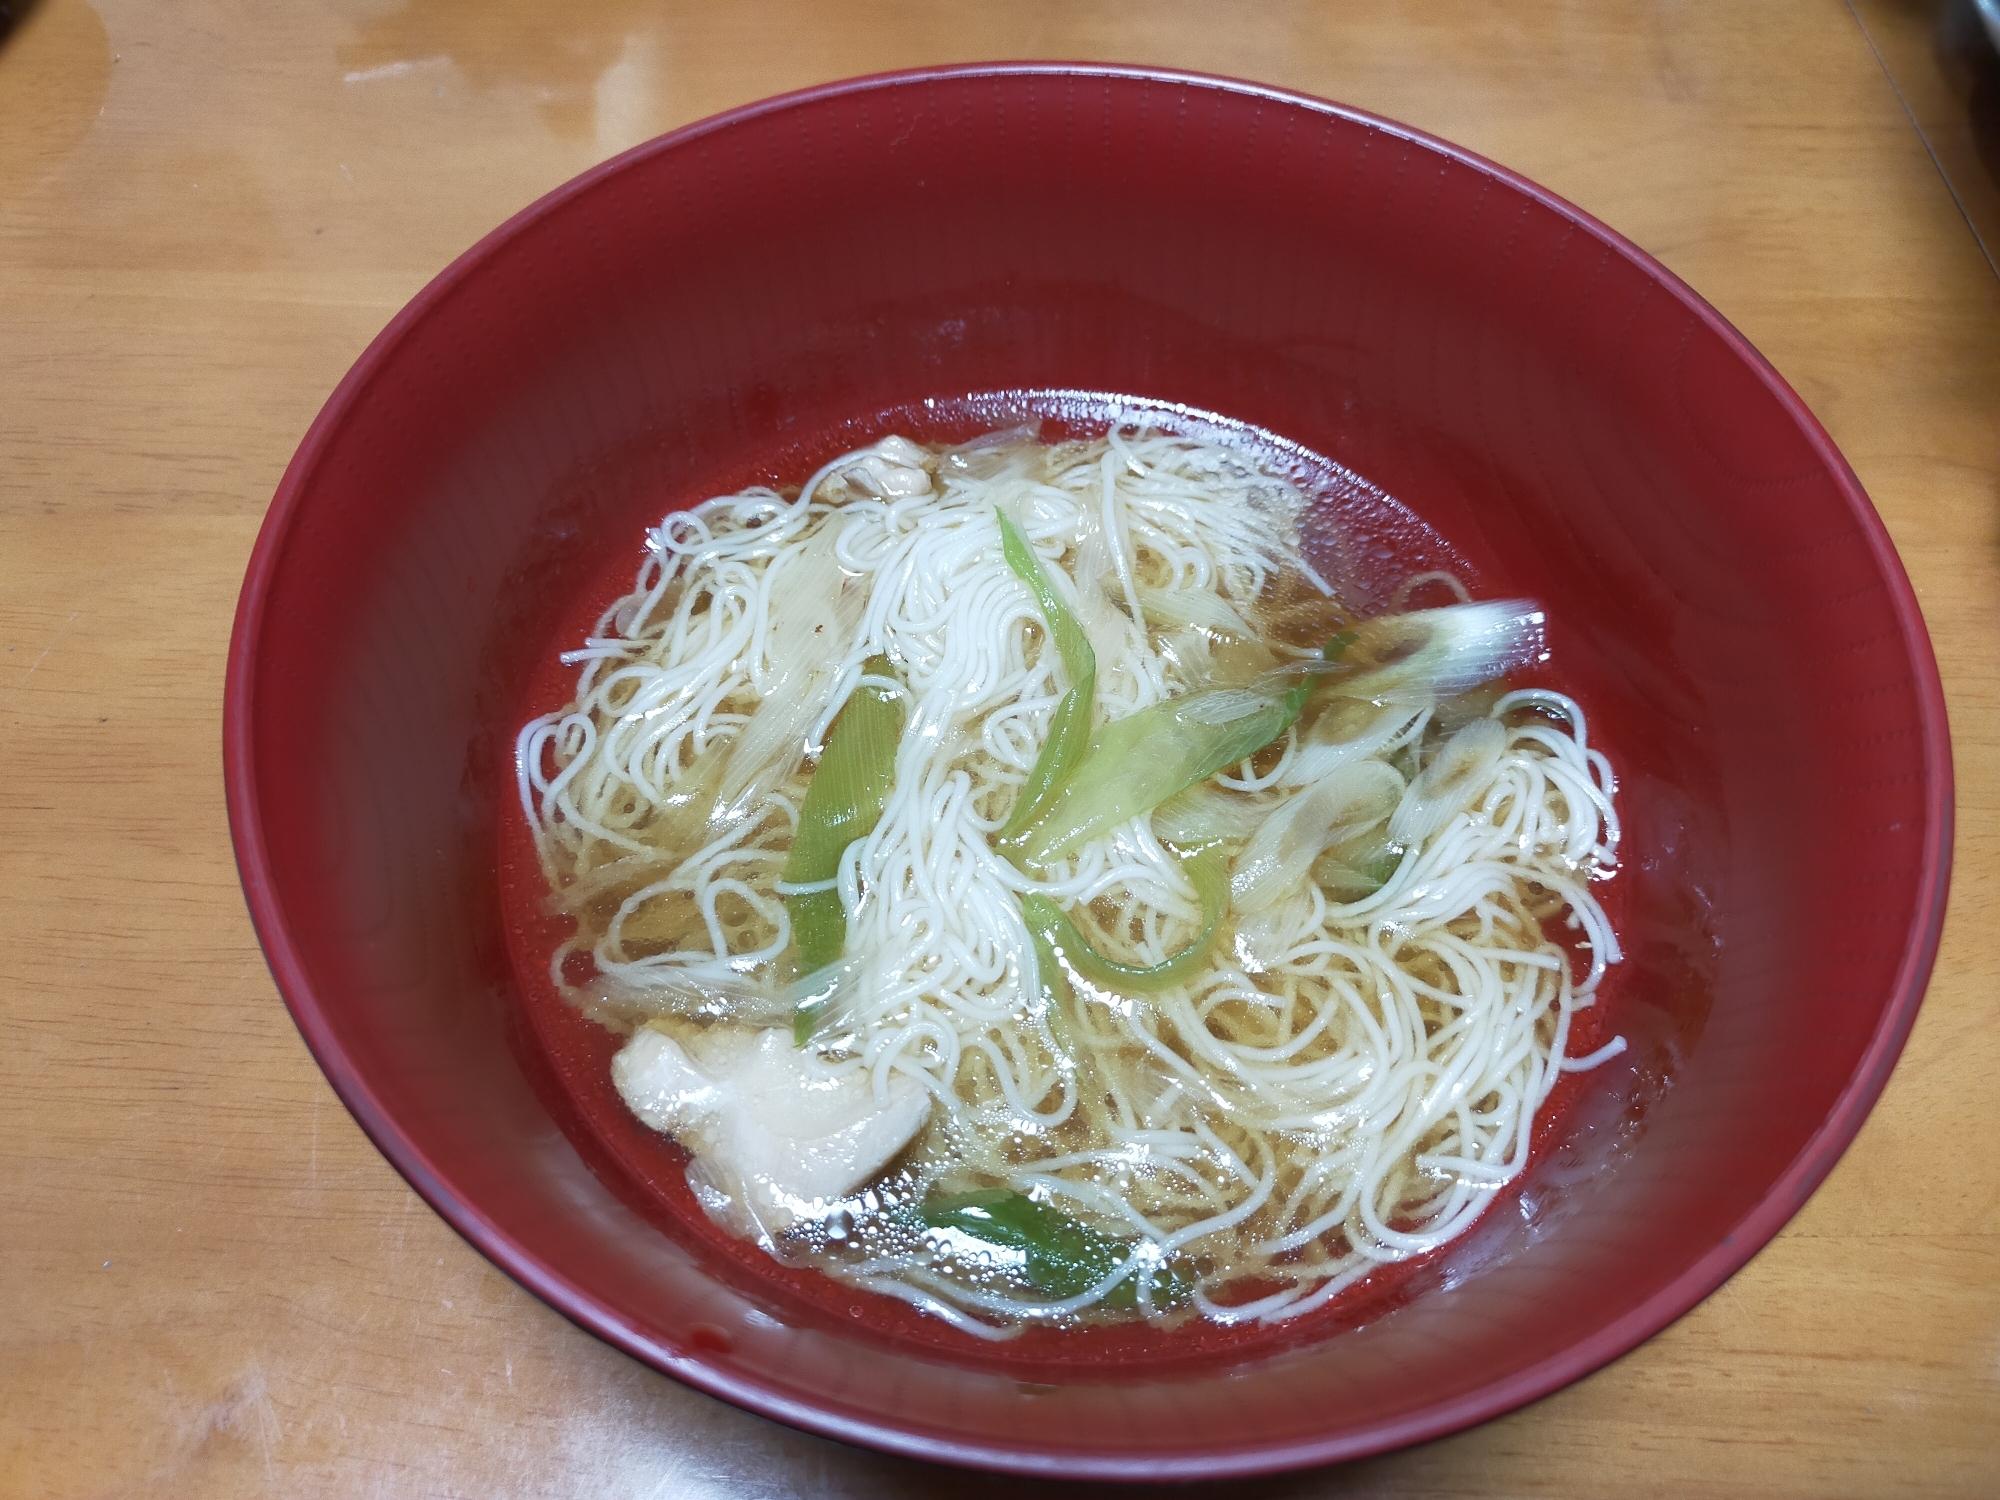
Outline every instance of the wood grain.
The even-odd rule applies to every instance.
[[[1987,258],[2000,275],[2000,57],[1980,20],[1974,0],[1852,0],[1854,11],[1893,86]]]
[[[1091,0],[820,0],[820,4],[351,0],[273,8],[240,0],[46,0],[0,49],[0,953],[0,1496],[1002,1495],[1015,1483],[952,1476],[799,1435],[689,1392],[578,1331],[492,1269],[412,1195],[333,1099],[273,991],[237,892],[218,772],[222,660],[237,588],[264,506],[317,405],[392,312],[462,248],[541,192],[653,133],[774,92],[853,73],[966,58],[1068,57],[1162,63],[1247,76],[1344,100],[1440,132],[1548,184],[1658,253],[1762,347],[1829,426],[1882,510],[1923,602],[1948,688],[1959,776],[1959,865],[1938,973],[1904,1060],[1853,1150],[1793,1224],[1722,1291],[1626,1359],[1525,1411],[1418,1450],[1253,1487],[1268,1496],[1992,1494],[2000,1491],[2000,1162],[1961,1134],[2000,1104],[2000,965],[1990,944],[2000,872],[2000,532],[2000,284],[1904,101],[1946,99],[1907,2],[1653,3],[1119,5]]]

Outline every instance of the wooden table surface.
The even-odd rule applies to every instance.
[[[1927,614],[1950,700],[1959,788],[1957,878],[1936,975],[1902,1064],[1852,1150],[1794,1223],[1723,1289],[1644,1347],[1531,1409],[1406,1453],[1243,1489],[1268,1496],[2000,1494],[2000,1154],[1988,1148],[2000,1091],[2000,966],[1989,943],[2000,880],[2000,702],[1993,665],[2000,583],[2000,281],[1986,252],[2000,230],[2000,75],[1960,16],[1944,48],[1919,0],[1610,0],[1501,4],[856,0],[736,4],[442,0],[45,0],[0,47],[0,1496],[1000,1495],[1023,1487],[887,1459],[793,1432],[686,1390],[574,1328],[495,1270],[423,1205],[362,1136],[323,1080],[275,993],[238,894],[218,764],[224,650],[247,553],[285,462],[337,378],[399,306],[465,246],[548,188],[652,134],[776,91],[889,67],[985,58],[1108,58],[1232,73],[1347,101],[1443,134],[1551,186],[1655,252],[1762,347],[1833,432],[1888,522]]]

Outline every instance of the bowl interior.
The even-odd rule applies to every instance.
[[[1100,69],[966,69],[843,85],[731,115],[640,148],[549,197],[476,247],[403,312],[334,395],[287,474],[250,571],[232,657],[228,737],[231,809],[249,901],[285,997],[333,1083],[392,1161],[482,1250],[569,1315],[663,1369],[756,1410],[855,1441],[1009,1468],[1134,1476],[1233,1473],[1355,1455],[1445,1431],[1534,1397],[1631,1347],[1719,1283],[1793,1213],[1859,1126],[1908,1030],[1934,948],[1948,856],[1949,771],[1936,675],[1908,587],[1868,502],[1809,414],[1735,333],[1648,259],[1543,192],[1431,139],[1336,107],[1209,80]],[[635,563],[640,530],[667,508],[755,480],[797,480],[812,457],[940,414],[940,399],[1071,390],[1176,403],[1275,432],[1367,476],[1447,538],[1484,582],[1545,601],[1557,667],[1621,769],[1626,865],[1613,890],[1629,957],[1605,1004],[1634,1049],[1579,1088],[1508,1200],[1399,1293],[1344,1318],[1344,1333],[1172,1350],[1110,1346],[1079,1362],[962,1351],[734,1257],[586,1120],[525,1000],[501,907],[515,730],[572,621]]]

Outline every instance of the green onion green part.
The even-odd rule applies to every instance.
[[[1070,1023],[1070,1014],[1073,998],[1070,985],[1053,942],[1050,929],[1036,925],[1031,920],[1029,930],[1037,955],[1040,983],[1047,1021],[1052,1039],[1063,1056],[1073,1065],[1081,1060]],[[1032,897],[1037,902],[1046,898]]]
[[[1101,1234],[1064,1213],[1013,1190],[999,1189],[928,1199],[918,1212],[926,1228],[955,1230],[988,1244],[1025,1253],[1025,1275],[1033,1286],[1057,1300],[1082,1295],[1115,1271],[1131,1254],[1134,1246]],[[1151,1301],[1156,1308],[1184,1300],[1192,1290],[1185,1277],[1166,1269],[1152,1272]],[[1103,1306],[1130,1308],[1137,1302],[1137,1276],[1128,1276],[1106,1296]]]
[[[1114,961],[1097,952],[1055,900],[1035,892],[1022,896],[1022,912],[1045,966],[1044,987],[1049,986],[1050,950],[1088,981],[1119,994],[1151,994],[1186,981],[1205,960],[1219,930],[1230,900],[1228,873],[1217,846],[1207,846],[1181,855],[1182,867],[1199,895],[1204,927],[1191,943],[1170,958],[1150,966],[1135,966]]]
[[[1044,801],[1035,818],[1000,845],[1024,868],[1047,866],[1080,850],[1084,845],[1212,775],[1251,756],[1284,734],[1312,692],[1312,683],[1303,682],[1280,694],[1233,688],[1204,690],[1163,702],[1107,724],[1092,735],[1077,765]]]
[[[854,688],[833,725],[801,805],[798,825],[782,878],[789,885],[809,885],[834,879],[846,846],[875,829],[893,785],[896,755],[906,718],[903,691],[865,681]],[[845,946],[846,919],[837,889],[829,888],[786,897],[800,972],[809,975],[840,960]],[[888,658],[877,655],[863,663],[864,677],[899,679]],[[813,1017],[802,1007],[795,1018],[795,1039],[802,1045],[811,1035]]]
[[[1004,512],[996,508],[1004,557],[1015,573],[1029,586],[1041,608],[1049,635],[1071,685],[1052,717],[1049,736],[1032,768],[1001,837],[1015,837],[1035,819],[1078,762],[1090,737],[1097,658],[1079,622],[1055,591],[1052,582],[1032,548]]]

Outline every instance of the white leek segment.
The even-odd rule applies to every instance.
[[[1154,836],[1166,843],[1189,847],[1212,843],[1240,843],[1250,838],[1267,818],[1265,809],[1241,796],[1225,791],[1211,781],[1202,782],[1163,802],[1153,813],[1151,824]]]
[[[1502,723],[1486,717],[1467,724],[1442,745],[1411,786],[1389,821],[1388,836],[1391,843],[1404,848],[1419,845],[1443,828],[1456,813],[1466,809],[1476,794],[1484,791],[1507,748],[1508,734]]]
[[[1234,909],[1246,913],[1260,911],[1303,882],[1314,861],[1325,850],[1379,824],[1397,809],[1405,790],[1402,776],[1380,760],[1362,760],[1336,770],[1309,788],[1295,794],[1266,817],[1235,862],[1230,884]]]
[[[1514,669],[1544,659],[1544,614],[1537,605],[1525,600],[1502,600],[1458,605],[1373,618],[1354,627],[1351,637],[1329,666],[1326,692],[1384,703],[1412,693],[1427,697],[1445,698],[1493,680]]]
[[[1247,640],[1255,638],[1256,633],[1229,603],[1213,593],[1201,590],[1142,588],[1138,590],[1141,607],[1147,622],[1154,625],[1190,627],[1217,635]]]
[[[1419,702],[1394,703],[1386,707],[1360,699],[1336,699],[1299,738],[1296,750],[1282,773],[1287,785],[1306,785],[1317,781],[1344,766],[1390,753],[1423,730],[1429,707],[1428,694]]]
[[[851,587],[835,556],[836,533],[824,529],[772,563],[767,580],[768,644],[762,665],[766,674],[762,700],[733,745],[720,787],[719,802],[722,808],[746,808],[792,772],[800,758],[808,729],[826,712],[863,603],[863,590]]]

